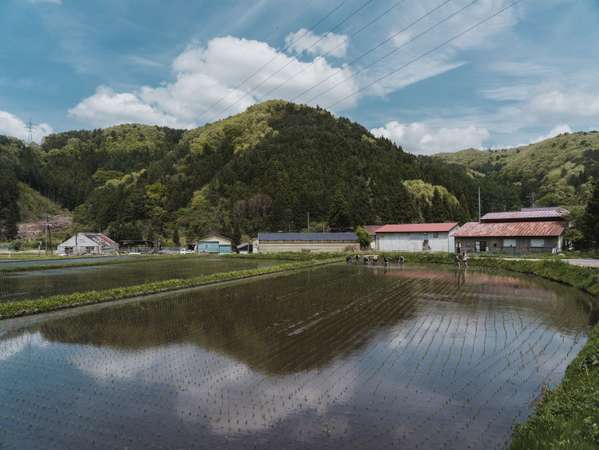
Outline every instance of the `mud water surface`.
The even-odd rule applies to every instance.
[[[0,449],[78,448],[416,448],[483,449],[502,448],[508,443],[513,424],[526,418],[545,386],[554,386],[585,341],[589,318],[579,291],[533,278],[480,272],[458,273],[437,267],[376,268],[339,265],[278,277],[78,312],[54,315],[20,329],[0,321]]]

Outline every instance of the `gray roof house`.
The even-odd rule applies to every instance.
[[[118,244],[107,236],[101,233],[84,233],[78,233],[68,239],[59,245],[58,244],[57,250],[59,254],[68,255],[77,255],[94,254],[98,255],[105,254],[112,254],[118,252],[119,248]]]
[[[292,252],[302,251],[305,252],[334,252],[350,250],[354,251],[359,249],[359,242],[357,236],[352,232],[299,233],[292,233],[279,232],[275,233],[258,233],[258,237],[254,243],[254,251],[261,253]]]

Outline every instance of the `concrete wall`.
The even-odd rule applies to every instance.
[[[557,237],[525,238],[458,238],[455,238],[455,246],[459,245],[462,251],[477,252],[477,242],[485,242],[486,244],[488,253],[519,254],[526,253],[550,253],[555,248],[561,249],[562,239]],[[531,240],[544,239],[544,247],[531,247]],[[515,246],[507,246],[506,239],[510,239],[515,240]]]
[[[259,253],[295,252],[309,251],[310,252],[342,252],[347,250],[356,251],[360,250],[359,243],[355,242],[325,242],[303,241],[255,241],[254,252]]]
[[[453,252],[454,247],[453,238],[449,233],[380,233],[376,235],[376,249],[380,251],[392,251],[419,252],[423,251],[423,242],[428,239],[428,244],[431,252]]]

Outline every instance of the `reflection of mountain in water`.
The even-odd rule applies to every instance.
[[[470,317],[479,314],[481,308],[517,309],[559,329],[572,329],[584,324],[588,316],[574,298],[576,291],[524,277],[497,275],[470,271],[462,281],[454,271],[420,268],[393,269],[388,271],[361,267],[332,266],[327,268],[273,279],[187,293],[156,301],[146,300],[84,313],[78,316],[49,321],[40,327],[44,337],[52,341],[110,347],[125,350],[135,350],[177,343],[190,343],[236,359],[257,370],[270,374],[284,374],[323,367],[364,347],[375,333],[415,316],[420,302],[452,302]]]
[[[174,343],[193,343],[207,349],[233,357],[256,370],[277,374],[289,373],[327,366],[333,359],[358,350],[368,343],[371,336],[383,327],[395,325],[402,320],[412,318],[417,297],[412,292],[418,285],[405,280],[385,278],[374,273],[353,267],[336,266],[325,269],[228,287],[201,290],[158,301],[142,301],[84,313],[78,316],[49,321],[40,327],[47,340],[134,350]]]

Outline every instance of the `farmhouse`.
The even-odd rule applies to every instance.
[[[360,247],[357,236],[352,232],[299,233],[284,233],[259,233],[254,245],[254,251],[261,253],[292,252],[327,252],[358,251]]]
[[[465,224],[454,233],[456,247],[456,251],[503,253],[514,254],[552,252],[561,250],[563,246],[563,236],[568,226],[569,212],[562,208],[528,208],[518,211],[489,213],[483,216],[479,222],[470,222]]]
[[[57,248],[57,253],[64,255],[81,255],[92,254],[97,255],[118,253],[119,248],[118,244],[107,236],[101,233],[87,233],[83,232],[76,234],[62,243]]]
[[[417,252],[425,251],[442,252],[453,252],[454,246],[452,231],[456,229],[458,224],[454,222],[449,223],[402,224],[391,224],[382,226],[376,229],[376,249],[379,251],[394,251]]]
[[[217,233],[210,233],[198,241],[195,246],[195,250],[197,253],[218,254],[226,254],[231,253],[232,249],[232,240],[225,236],[221,235]]]

